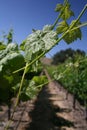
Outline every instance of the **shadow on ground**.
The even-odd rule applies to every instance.
[[[63,108],[62,110],[59,108],[55,108],[55,106],[52,106],[52,103],[49,98],[53,95],[49,94],[49,93],[46,86],[44,87],[43,88],[41,92],[40,92],[34,105],[35,106],[33,110],[29,113],[29,115],[32,119],[32,121],[28,126],[26,129],[27,130],[67,130],[62,128],[63,126],[70,127],[74,126],[75,125],[71,122],[60,117],[56,116],[56,112],[60,112],[61,110],[63,113]]]

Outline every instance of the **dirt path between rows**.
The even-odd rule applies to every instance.
[[[9,129],[10,130],[87,130],[87,123],[85,119],[85,109],[80,105],[78,101],[76,103],[76,109],[73,109],[73,103],[72,105],[73,100],[73,96],[70,94],[68,95],[68,99],[66,99],[66,90],[59,84],[55,81],[52,81],[51,83],[51,79],[48,74],[48,78],[50,82],[48,85],[43,87],[43,88],[38,95],[39,96],[35,99],[30,101],[25,102],[21,102],[17,108],[14,115],[14,118]],[[6,105],[1,105],[2,112],[1,110],[0,113],[0,130],[4,130],[4,128],[6,125],[8,121],[7,120],[7,111],[8,109]]]

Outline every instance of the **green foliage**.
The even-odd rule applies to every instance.
[[[18,52],[18,45],[16,44],[10,43],[12,44],[8,44],[4,50],[0,50],[0,61],[2,59],[7,55],[12,53],[12,52],[16,53],[14,52]]]
[[[68,19],[72,16],[74,16],[74,12],[70,9],[71,5],[70,6],[69,2],[67,2],[63,4],[57,4],[56,9],[55,7],[55,11],[60,13],[60,18],[64,19],[62,20],[67,20]]]
[[[68,30],[69,26],[67,22],[65,21],[61,21],[63,22],[58,23],[58,25],[56,29],[57,33],[59,34],[63,33]]]
[[[63,38],[65,42],[67,42],[69,44],[73,42],[78,39],[80,39],[81,41],[82,35],[81,30],[78,28],[74,30],[70,30],[64,38]],[[77,21],[72,21],[69,27],[69,29],[72,29],[73,25],[74,25],[74,28],[78,26],[79,24],[80,26],[80,22],[76,23],[75,25],[73,24]]]
[[[78,28],[74,30],[71,30],[73,28],[73,25],[74,25],[74,28],[81,24],[80,22],[77,22],[76,24],[75,23],[76,22],[76,20],[72,21],[70,25],[66,21],[63,21],[58,24],[57,28],[56,28],[56,30],[58,34],[60,34],[66,32],[68,30],[70,31],[67,33],[67,35],[65,35],[63,39],[67,43],[69,44],[75,41],[75,40],[80,39],[81,41],[82,33],[81,33],[81,30]],[[74,25],[75,24],[75,25]]]
[[[12,90],[12,86],[16,85],[19,81],[20,83],[20,76],[18,74],[14,75],[13,76],[12,72],[18,69],[24,65],[24,59],[22,55],[18,52],[18,45],[16,44],[8,44],[6,48],[6,49],[0,51],[0,92],[2,95],[1,97],[0,95],[0,100],[6,102],[7,102],[7,101],[9,97],[9,92],[10,94]]]
[[[33,28],[33,33],[26,38],[22,43],[20,46],[20,49],[18,48],[17,44],[11,44],[13,39],[13,30],[10,30],[8,34],[4,37],[7,39],[7,45],[5,46],[4,44],[0,43],[0,100],[6,102],[9,104],[9,101],[13,95],[17,95],[17,99],[14,110],[13,109],[12,117],[14,114],[14,112],[19,101],[19,98],[24,101],[28,100],[38,95],[38,94],[42,87],[43,86],[48,82],[45,76],[37,76],[39,77],[34,76],[30,79],[26,78],[26,75],[32,72],[38,71],[38,66],[40,67],[41,66],[40,62],[40,58],[46,54],[49,51],[59,42],[63,39],[65,42],[69,44],[73,42],[74,40],[81,39],[81,33],[80,26],[78,26],[83,24],[79,23],[80,19],[87,7],[84,8],[78,18],[69,25],[67,21],[71,16],[74,16],[74,14],[70,7],[68,0],[64,0],[64,4],[57,4],[55,11],[59,13],[58,17],[54,23],[53,25],[48,25],[44,26],[42,30],[34,30]],[[61,70],[59,67],[59,72],[58,71],[54,72],[54,77],[58,80],[62,78],[62,80],[68,88],[68,82],[69,84],[69,90],[73,93],[77,93],[78,97],[84,99],[82,98],[87,99],[86,92],[87,94],[87,84],[86,80],[84,80],[87,76],[87,71],[85,67],[86,66],[87,66],[86,60],[82,63],[85,63],[80,65],[80,62],[74,61],[74,63],[70,62],[70,64],[66,65],[61,66]],[[7,130],[10,124],[11,120],[10,121],[7,125],[6,130]],[[23,52],[24,50],[23,55],[22,55],[19,50],[21,49]],[[24,68],[24,72],[20,73],[19,71],[23,70]],[[60,19],[61,20],[62,20],[59,24],[58,23]],[[83,71],[80,70],[84,67]],[[83,85],[85,90],[82,89]],[[13,71],[15,71],[15,74],[13,74]],[[56,27],[57,23],[58,24],[57,28]],[[69,77],[67,76],[69,73]],[[59,74],[57,77],[58,72]]]
[[[7,42],[7,44],[12,43],[13,37],[13,29],[10,29],[10,30],[6,36]]]
[[[65,63],[60,65],[59,64],[57,70],[53,72],[54,78],[62,83],[63,86],[70,92],[77,96],[77,99],[79,99],[83,101],[87,100],[87,79],[86,81],[87,75],[87,56],[85,56],[77,55],[75,59],[73,60],[75,61],[69,60]]]
[[[46,83],[47,81],[47,77],[45,76],[34,76],[32,80],[34,81],[36,85],[40,85]]]
[[[6,44],[5,46],[1,41],[0,44],[0,51],[5,49],[6,48]]]
[[[28,36],[26,40],[22,43],[21,47],[24,48],[25,52],[25,61],[28,63],[37,57],[39,56],[37,55],[39,55],[47,50],[48,50],[54,45],[57,40],[57,34],[56,32],[52,30],[52,26],[50,25],[46,25],[41,32],[41,30],[38,30],[34,32],[30,35]]]
[[[32,72],[33,73],[39,70],[38,67],[41,68],[40,58],[43,56],[56,45],[59,41],[63,39],[65,42],[69,44],[73,42],[74,40],[81,39],[81,30],[79,29],[79,25],[81,25],[80,20],[80,18],[84,12],[85,9],[84,9],[76,20],[71,22],[70,26],[67,21],[71,16],[74,16],[74,14],[70,7],[72,7],[71,6],[68,1],[69,0],[65,0],[63,4],[57,4],[55,11],[59,13],[58,17],[54,23],[53,25],[48,25],[44,26],[42,30],[34,30],[33,28],[33,33],[28,36],[22,43],[19,49],[17,44],[11,44],[13,39],[13,30],[11,29],[7,35],[5,37],[7,41],[7,44],[5,45],[2,43],[0,43],[0,93],[4,93],[1,97],[0,96],[1,100],[6,100],[6,96],[8,100],[9,96],[9,92],[19,93],[18,94],[17,101],[18,101],[20,97],[23,100],[27,100],[37,95],[39,91],[44,85],[47,81],[46,77],[40,77],[42,76],[36,77],[32,77],[32,79],[31,80],[27,78],[26,79],[26,75]],[[75,82],[76,84],[76,77],[74,79],[72,75],[69,76],[73,79],[74,84]],[[23,51],[23,55],[22,55],[19,50],[21,49]],[[62,74],[57,78],[59,79],[64,75]],[[13,74],[13,71],[19,72],[19,73],[17,73]],[[24,72],[21,73],[19,71],[23,70],[24,68]],[[85,70],[83,73],[83,78],[84,76]],[[76,70],[75,75],[76,76],[77,72]],[[61,21],[58,25],[59,20]],[[21,78],[21,83],[19,82],[20,80]],[[73,69],[72,72],[70,73],[73,73]],[[56,26],[57,24],[57,28]]]
[[[77,54],[83,56],[85,56],[85,52],[78,49],[76,50],[72,50],[74,49],[68,48],[70,49],[62,50],[61,51],[56,53],[53,57],[52,60],[53,58],[52,64],[57,65],[61,63],[64,63],[67,59],[71,59],[74,60],[75,58],[76,53]]]
[[[23,87],[22,91],[21,92],[20,99],[23,101],[25,101],[33,98],[37,96],[39,92],[46,83],[47,85],[47,81],[48,81],[46,77],[47,76],[34,76],[29,82],[25,82],[25,86],[27,87]]]
[[[43,53],[47,52],[52,46],[54,46],[58,38],[57,37],[57,33],[53,30],[51,25],[48,25],[44,26],[42,30],[37,30],[33,31],[33,33],[28,36],[23,42],[20,47],[21,47],[22,51],[23,49],[25,53],[24,57],[25,59],[25,62],[30,63],[34,60],[40,55]],[[40,62],[38,59],[35,63],[34,61],[34,64],[31,65],[31,69],[33,69],[33,71],[37,71],[38,65],[39,67]]]
[[[50,66],[46,66],[46,68],[51,78],[53,79],[54,77],[52,71],[53,73],[55,69],[55,72],[57,70],[57,66],[52,65]]]
[[[67,1],[69,0],[65,0],[63,4],[57,4],[56,8],[55,9],[56,12],[59,12],[58,19],[57,17],[55,24],[54,22],[54,26],[57,25],[56,30],[58,34],[62,34],[62,35],[67,32],[67,34],[63,36],[63,40],[68,44],[72,43],[73,42],[78,39],[82,40],[81,39],[82,36],[80,28],[78,26],[82,24],[78,21],[80,21],[80,18],[82,14],[81,12],[80,16],[80,17],[79,16],[76,20],[72,20],[70,24],[69,23],[68,19],[70,19],[72,15],[73,16],[74,16],[74,12],[71,10],[71,6],[69,2]],[[61,20],[61,22],[58,21]]]
[[[10,73],[16,70],[17,69],[18,69],[23,66],[24,62],[24,60],[23,56],[19,53],[18,52],[18,45],[14,44],[9,44],[6,48],[5,50],[1,50],[0,53],[0,61],[1,59],[0,64],[0,73],[5,72],[3,73],[7,72],[8,73],[9,72]]]

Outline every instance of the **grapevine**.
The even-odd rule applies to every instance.
[[[12,42],[12,29],[7,36],[7,45],[6,45],[3,43],[0,44],[0,81],[1,85],[0,88],[0,92],[5,94],[1,98],[2,101],[7,102],[7,99],[9,99],[9,93],[7,96],[6,90],[8,90],[11,95],[12,92],[12,96],[17,96],[17,98],[13,112],[10,118],[10,120],[8,124],[5,128],[5,130],[7,130],[9,127],[12,119],[14,115],[14,111],[15,111],[17,106],[19,102],[20,99],[21,101],[24,97],[25,95],[25,100],[28,100],[33,97],[31,93],[31,97],[30,94],[30,93],[34,92],[34,93],[37,97],[38,92],[39,92],[38,88],[39,88],[41,89],[43,85],[48,83],[48,82],[45,76],[43,81],[42,79],[42,83],[37,85],[36,86],[36,81],[34,77],[35,75],[29,79],[26,78],[26,75],[33,72],[38,72],[38,70],[41,66],[41,61],[40,59],[62,40],[63,40],[68,44],[69,44],[78,39],[81,39],[82,37],[82,33],[80,28],[84,26],[87,26],[87,21],[86,23],[82,23],[81,24],[80,19],[86,10],[87,8],[87,4],[84,8],[76,20],[71,21],[70,25],[69,23],[68,25],[68,19],[73,16],[74,16],[74,12],[72,11],[70,7],[70,3],[66,0],[64,0],[64,3],[62,4],[57,4],[55,11],[58,13],[58,16],[53,25],[45,25],[42,30],[34,30],[32,34],[31,34],[24,40],[20,46],[19,48],[17,44],[10,43]],[[24,55],[23,56],[20,51],[21,49],[24,53]],[[32,92],[28,92],[31,91],[32,89]],[[65,71],[63,74],[64,75]]]

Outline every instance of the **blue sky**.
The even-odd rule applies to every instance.
[[[14,30],[14,41],[16,41],[19,45],[31,32],[32,34],[32,28],[37,29],[42,29],[44,25],[49,24],[53,24],[57,16],[57,13],[55,12],[54,11],[55,8],[57,3],[61,3],[64,1],[62,0],[0,0],[0,36],[1,36],[3,31],[5,31],[7,33],[10,28],[13,28]],[[79,49],[83,50],[87,52],[87,27],[86,27],[82,29],[83,35],[82,41],[78,40],[70,45],[68,45],[63,41],[62,41],[55,47],[50,51],[51,56],[52,55],[61,50],[61,49],[65,50],[64,49],[72,47],[74,49]],[[76,18],[79,14],[83,8],[86,3],[87,5],[87,0],[69,0],[72,6],[71,5],[72,10],[74,10]],[[87,10],[84,15],[81,19],[82,22],[87,21]],[[49,57],[49,53],[47,56]]]

